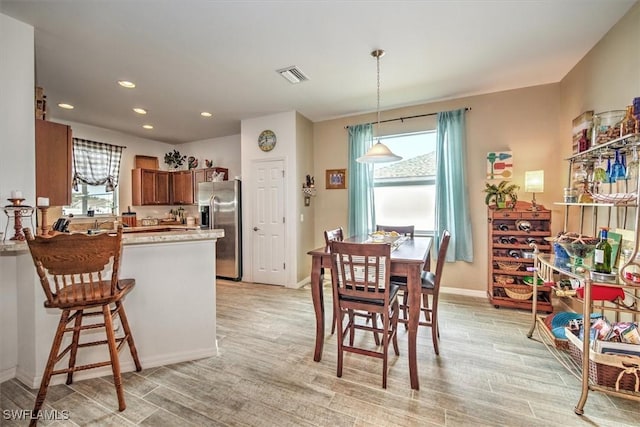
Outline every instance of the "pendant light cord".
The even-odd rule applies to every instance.
[[[377,131],[378,137],[379,139],[380,131],[380,57],[383,53],[380,52],[382,51],[376,51],[377,71]]]

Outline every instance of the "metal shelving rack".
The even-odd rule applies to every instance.
[[[588,271],[581,273],[574,272],[566,264],[556,263],[554,255],[539,253],[534,244],[535,259],[533,284],[539,277],[546,283],[555,282],[559,276],[580,281],[584,289],[583,299],[573,297],[582,304],[583,318],[588,320],[593,311],[614,313],[616,320],[624,313],[637,322],[640,317],[640,284],[628,279],[625,273],[633,268],[640,270],[640,264],[636,263],[636,256],[639,252],[640,242],[638,235],[640,216],[638,205],[640,201],[640,173],[637,173],[635,185],[636,200],[634,204],[598,203],[555,203],[565,206],[565,218],[564,227],[567,232],[570,210],[575,207],[580,208],[580,217],[579,230],[583,233],[585,208],[593,209],[593,223],[594,231],[598,221],[597,208],[606,207],[609,211],[608,221],[611,220],[611,209],[624,209],[624,222],[626,226],[628,208],[634,209],[633,229],[637,231],[632,253],[619,270],[617,284],[597,284],[601,286],[622,288],[627,298],[633,301],[629,304],[610,302],[601,302],[595,303],[592,299],[592,282]],[[590,379],[589,368],[591,353],[590,334],[585,333],[582,343],[582,365],[576,364],[566,351],[557,348],[557,342],[544,323],[544,317],[537,314],[537,293],[533,292],[532,325],[527,335],[530,339],[537,328],[542,341],[556,359],[570,372],[580,379],[582,384],[581,396],[574,409],[575,414],[582,415],[589,391],[596,391],[619,397],[640,401],[640,392],[627,391],[599,385]],[[567,159],[570,163],[569,174],[569,184],[571,180],[574,163],[594,161],[605,150],[628,150],[634,146],[636,150],[640,143],[640,134],[630,134],[574,155]],[[621,367],[623,356],[612,356],[612,360],[618,360]],[[629,369],[640,371],[640,357],[637,364]],[[557,286],[551,288],[554,293],[560,290]]]

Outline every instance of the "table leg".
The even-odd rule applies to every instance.
[[[324,312],[323,289],[322,258],[317,256],[313,256],[312,261],[311,282],[312,298],[316,320],[316,337],[314,355],[314,361],[319,362],[322,356],[324,339]]]
[[[408,341],[410,382],[412,389],[419,390],[419,385],[417,361],[417,335],[420,313],[421,301],[421,292],[420,265],[415,264],[409,267],[407,279],[407,285],[409,296]]]

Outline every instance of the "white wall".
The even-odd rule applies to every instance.
[[[239,134],[224,137],[195,141],[176,146],[181,153],[196,157],[199,161],[198,168],[205,168],[204,159],[213,160],[213,166],[227,168],[229,171],[229,180],[237,177],[241,177],[241,159],[240,157],[241,139]]]
[[[254,226],[253,219],[254,205],[252,197],[256,190],[252,187],[254,162],[266,160],[283,160],[285,173],[284,188],[285,220],[285,248],[286,278],[284,285],[288,287],[296,287],[296,270],[297,260],[295,248],[296,244],[296,197],[294,191],[298,191],[298,186],[296,172],[296,112],[292,111],[251,119],[243,120],[241,124],[241,152],[244,190],[242,198],[243,202],[243,229],[248,231],[243,234],[243,247],[246,248],[243,254],[243,280],[253,282],[252,263],[253,234],[251,230]],[[258,145],[258,138],[261,132],[269,128],[276,134],[277,140],[275,148],[269,152],[263,152]]]
[[[4,205],[12,190],[21,190],[26,200],[26,204],[35,205],[35,172],[34,87],[34,31],[32,27],[0,13],[0,153],[0,197]],[[33,265],[24,268],[17,263],[18,255],[0,255],[0,382],[14,376],[17,363],[17,348],[18,344],[16,291],[18,285],[33,284]],[[5,214],[0,214],[0,231],[4,232],[7,221]]]

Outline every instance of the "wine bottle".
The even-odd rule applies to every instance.
[[[594,252],[593,267],[595,272],[602,273],[611,274],[611,264],[612,248],[608,241],[608,230],[606,227],[602,227],[600,235],[600,240],[597,244]]]

